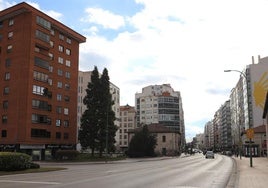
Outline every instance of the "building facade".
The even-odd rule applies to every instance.
[[[137,116],[137,127],[141,126],[144,124],[148,125],[153,124],[160,124],[165,126],[170,129],[178,131],[181,135],[180,146],[185,145],[185,135],[184,118],[181,95],[179,91],[174,91],[170,84],[165,84],[161,85],[151,85],[143,88],[141,93],[135,93],[135,104]]]
[[[2,75],[2,79],[0,79],[1,97],[2,106],[0,110],[2,120],[0,123],[1,141],[0,150],[22,151],[32,155],[37,159],[44,159],[54,154],[57,149],[75,149],[77,141],[77,124],[76,120],[77,114],[77,86],[79,54],[79,44],[85,42],[86,38],[54,19],[34,8],[26,3],[21,3],[0,12],[0,75]]]
[[[136,114],[135,107],[127,105],[123,106],[120,106],[120,118],[119,135],[119,144],[120,148],[122,151],[126,151],[129,145],[129,143],[128,132],[135,129],[136,127]]]

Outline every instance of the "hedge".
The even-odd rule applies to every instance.
[[[78,156],[79,152],[75,150],[60,150],[56,151],[56,159],[59,160],[73,160]]]
[[[23,153],[13,152],[0,152],[0,171],[14,171],[27,169],[31,168],[32,165],[33,167],[31,160],[31,156],[28,155]]]

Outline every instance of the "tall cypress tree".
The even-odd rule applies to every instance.
[[[115,136],[117,129],[117,128],[114,123],[115,119],[115,114],[113,110],[112,109],[112,104],[113,106],[114,102],[112,99],[112,95],[110,92],[110,83],[109,79],[108,70],[105,68],[100,79],[102,91],[101,99],[101,105],[103,110],[101,114],[102,114],[102,116],[100,126],[100,133],[99,137],[100,143],[99,147],[100,145],[99,151],[100,149],[100,154],[101,156],[105,148],[108,149],[108,153],[115,150],[115,145],[114,147],[115,140]],[[106,145],[107,145],[108,148],[106,148]]]
[[[89,82],[87,87],[86,92],[87,93],[83,100],[84,105],[86,105],[87,109],[86,109],[81,118],[81,124],[78,137],[81,145],[83,149],[91,148],[92,156],[94,156],[94,151],[99,148],[99,138],[98,136],[100,128],[101,110],[101,93],[102,93],[101,89],[101,85],[100,81],[99,74],[97,67],[95,66],[91,76],[91,82]]]

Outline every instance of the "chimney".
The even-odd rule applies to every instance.
[[[254,56],[252,56],[252,64],[254,64]]]
[[[258,63],[260,63],[260,59],[261,59],[260,55],[258,55]]]

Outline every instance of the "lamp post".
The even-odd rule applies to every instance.
[[[239,72],[241,76],[242,75],[243,76],[246,82],[247,99],[247,103],[248,115],[248,127],[251,128],[250,123],[250,116],[249,101],[249,85],[247,77],[245,73],[241,71],[237,70],[224,70],[224,72]],[[252,155],[251,142],[251,138],[249,143],[250,157],[250,167],[252,167]],[[239,138],[241,140],[241,135],[240,133]],[[239,143],[241,146],[241,142]],[[240,126],[239,129],[240,131]]]

